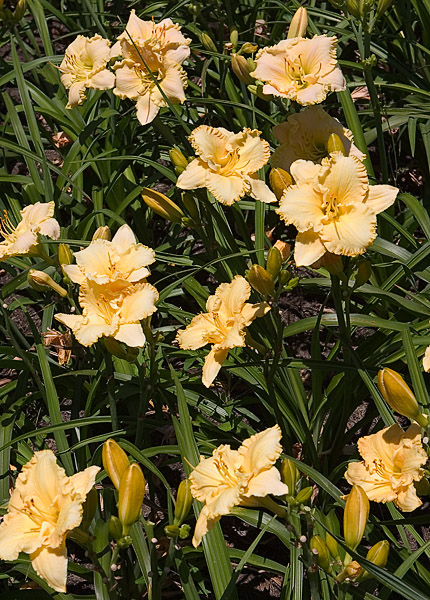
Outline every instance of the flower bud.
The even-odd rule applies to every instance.
[[[266,270],[271,274],[273,278],[277,277],[282,267],[282,257],[279,249],[274,246],[269,250],[267,257],[266,266]]]
[[[169,150],[169,156],[171,161],[173,165],[179,169],[181,169],[181,173],[188,165],[189,164],[187,159],[180,149],[175,146]]]
[[[305,504],[309,501],[311,497],[313,492],[313,488],[311,486],[307,486],[309,487],[302,488],[298,493],[295,498],[295,501],[297,505],[301,504]]]
[[[291,273],[287,270],[283,270],[279,275],[278,279],[280,287],[284,288],[283,287],[291,280]]]
[[[180,526],[179,536],[181,540],[186,539],[188,536],[189,538],[191,528],[190,525],[186,524],[182,524],[181,528]]]
[[[180,533],[180,529],[178,525],[168,525],[164,527],[164,531],[167,537],[171,539],[174,539],[178,537]]]
[[[379,371],[377,383],[380,391],[384,399],[393,410],[413,421],[417,422],[423,427],[427,427],[428,423],[427,418],[421,414],[419,406],[415,397],[412,391],[399,373],[389,368],[385,368]]]
[[[264,296],[273,295],[274,293],[274,280],[272,275],[264,268],[257,264],[253,264],[249,271],[248,280],[252,287],[259,293]]]
[[[117,541],[122,538],[122,526],[121,522],[119,518],[113,515],[111,515],[108,524],[108,529],[110,537],[114,540]]]
[[[329,137],[327,143],[327,150],[329,154],[333,153],[334,152],[340,152],[344,155],[346,155],[346,151],[343,143],[340,138],[337,134],[332,133]]]
[[[67,244],[61,243],[58,247],[58,262],[61,266],[64,265],[69,265],[73,263],[73,253],[70,248],[71,247]]]
[[[324,571],[329,572],[331,571],[330,558],[330,553],[328,548],[321,536],[315,535],[310,539],[309,544],[311,550],[316,562]]]
[[[111,234],[110,230],[108,226],[100,226],[94,233],[92,237],[92,241],[94,241],[98,239],[101,239],[109,241],[111,240]]]
[[[234,26],[233,26],[230,31],[230,41],[234,49],[237,47],[238,41],[238,31],[236,27]]]
[[[182,201],[185,209],[192,219],[196,222],[200,222],[200,215],[198,207],[196,201],[192,195],[184,191],[181,196]]]
[[[348,579],[353,580],[360,576],[363,570],[359,563],[356,561],[351,561],[340,574],[336,578],[336,582],[341,583]]]
[[[371,547],[366,556],[366,559],[373,564],[381,568],[385,567],[387,563],[390,549],[390,543],[386,540],[382,540],[377,543]]]
[[[127,455],[114,439],[110,438],[103,444],[102,453],[102,459],[103,467],[116,489],[119,490],[119,487],[121,478],[129,466],[129,460]]]
[[[280,241],[282,240],[277,240],[274,245],[274,247],[275,247],[280,251],[282,260],[283,263],[288,260],[289,257],[291,253],[291,248],[290,244]]]
[[[141,194],[145,203],[156,213],[162,217],[175,223],[180,223],[182,219],[185,215],[179,206],[162,193],[144,187]]]
[[[33,269],[29,269],[27,276],[27,280],[30,286],[39,291],[42,291],[48,287],[57,293],[62,297],[66,297],[68,294],[67,290],[62,287],[58,284],[47,274],[43,272]]]
[[[203,32],[200,36],[200,40],[202,44],[205,49],[211,52],[217,53],[218,51],[216,46],[214,42],[209,34],[205,32]]]
[[[251,54],[257,51],[258,47],[258,45],[250,43],[251,42],[245,42],[240,50],[242,54]]]
[[[283,169],[279,168],[273,168],[270,172],[269,177],[270,185],[274,193],[278,200],[280,200],[284,192],[287,188],[293,184],[293,181],[291,176],[288,172]]]
[[[305,37],[306,31],[308,24],[308,17],[307,12],[305,7],[298,8],[293,17],[289,28],[287,38]]]
[[[200,14],[201,10],[201,4],[199,3],[190,3],[187,8],[191,15],[197,16]]]
[[[27,0],[18,0],[15,10],[13,14],[14,21],[17,22],[21,20],[25,13],[27,9]]]
[[[361,486],[354,485],[346,500],[343,522],[344,528],[344,537],[346,545],[351,549],[355,550],[361,541],[363,537],[369,514],[369,501],[365,492]]]
[[[325,535],[325,542],[327,546],[332,557],[337,560],[340,558],[339,553],[339,549],[338,544],[336,540],[331,534],[327,532]]]
[[[233,71],[240,81],[247,85],[253,84],[255,80],[250,76],[250,72],[256,69],[250,67],[246,59],[246,58],[239,54],[235,53],[231,55],[231,66]]]
[[[174,524],[180,526],[188,515],[192,505],[193,499],[190,488],[191,486],[191,480],[187,479],[181,481],[178,488],[176,500],[174,519]]]
[[[361,15],[360,11],[359,0],[346,0],[346,9],[347,13],[353,16],[357,19],[361,19]]]
[[[296,466],[292,461],[288,459],[284,459],[281,464],[280,470],[281,478],[282,482],[288,486],[289,493],[291,496],[295,496],[295,490],[297,483],[299,479],[299,474],[298,470]]]
[[[382,16],[390,6],[391,5],[393,0],[379,0],[378,3],[376,13],[376,17],[378,18]]]
[[[123,527],[123,536],[127,535],[131,526],[134,524],[139,517],[142,507],[143,500],[145,492],[145,479],[142,471],[140,467],[137,463],[132,463],[127,468],[120,479],[119,488],[118,515]]]
[[[357,288],[365,284],[370,278],[372,271],[371,262],[367,260],[364,260],[359,263],[355,281],[354,287]]]
[[[123,347],[123,345],[112,337],[103,338],[103,342],[106,349],[110,354],[118,358],[126,361],[132,363],[136,362],[139,352],[139,348],[129,347]]]

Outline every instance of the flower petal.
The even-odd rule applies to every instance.
[[[271,428],[265,430],[252,436],[244,441],[238,452],[243,458],[242,468],[245,473],[251,473],[256,474],[263,470],[267,469],[273,465],[279,457],[282,451],[282,447],[280,443],[282,435],[280,426],[276,425]]]
[[[264,181],[263,181],[256,175],[252,175],[247,177],[247,181],[250,187],[248,194],[253,198],[262,202],[267,203],[272,203],[277,201],[277,198]]]
[[[406,512],[411,512],[418,508],[418,507],[422,505],[422,501],[417,495],[415,487],[413,485],[409,485],[406,489],[402,489],[397,495],[397,497],[394,501],[394,503],[401,511]]]
[[[132,324],[124,324],[120,326],[114,336],[115,339],[126,344],[130,347],[143,347],[146,342],[146,338],[139,322]]]
[[[352,485],[358,485],[362,487],[370,500],[385,503],[396,499],[396,494],[393,490],[388,479],[380,476],[376,473],[370,473],[363,462],[351,462],[348,466],[345,476],[346,480]]]
[[[201,511],[196,523],[195,529],[192,541],[193,547],[197,548],[200,544],[204,535],[213,528],[220,519],[220,516],[216,517],[209,518],[207,514],[207,508],[208,507],[204,506]]]
[[[84,282],[86,278],[84,274],[78,265],[62,265],[62,268],[67,276],[71,279],[71,281],[80,285]]]
[[[320,233],[321,240],[328,251],[337,254],[348,256],[356,256],[365,252],[367,248],[371,245],[376,237],[376,216],[373,210],[368,208],[365,204],[356,203],[345,207],[340,215],[335,219],[324,225]]]
[[[17,559],[20,552],[30,553],[36,550],[42,543],[42,537],[40,533],[40,527],[37,527],[32,519],[28,516],[22,513],[16,512],[9,512],[3,517],[3,521],[0,525],[0,559],[11,561]],[[11,504],[8,509],[11,510]]]
[[[120,314],[122,323],[133,323],[147,317],[152,314],[157,310],[155,304],[158,299],[159,295],[155,287],[148,283],[143,283],[135,285],[131,294],[125,297],[122,303]]]
[[[77,264],[88,278],[100,284],[104,284],[109,282],[112,269],[112,263],[109,250],[110,250],[111,242],[103,239],[96,239],[86,248],[75,253],[75,258]]]
[[[202,372],[202,382],[205,387],[210,387],[217,375],[223,363],[227,357],[229,350],[228,348],[219,349],[215,345],[210,351],[206,357]]]
[[[26,206],[21,212],[21,216],[23,221],[29,226],[33,227],[38,225],[47,219],[52,217],[54,213],[55,203],[52,201],[44,203],[40,202],[36,202],[35,204]]]
[[[430,370],[430,346],[428,346],[425,352],[425,354],[423,358],[423,367],[425,372],[429,372]]]
[[[281,198],[279,208],[274,211],[284,220],[287,225],[293,224],[299,232],[304,232],[310,229],[317,230],[321,228],[321,222],[324,216],[321,195],[316,192],[314,186],[308,182],[301,185],[292,185],[285,190]]]
[[[206,307],[209,312],[215,311],[218,312],[222,312],[226,319],[233,317],[242,311],[244,305],[251,295],[251,287],[244,277],[236,275],[230,283],[224,283],[219,285],[214,294],[208,298]]]
[[[375,185],[369,187],[369,191],[368,196],[366,200],[366,205],[370,207],[376,214],[378,214],[385,210],[393,204],[395,200],[399,190],[393,186],[387,185]]]
[[[280,472],[275,466],[271,468],[260,472],[249,480],[246,492],[244,496],[249,497],[254,496],[259,497],[263,497],[270,494],[277,496],[284,495],[289,493],[288,486],[281,481]]]
[[[82,471],[77,473],[70,477],[69,476],[69,480],[72,484],[75,492],[85,499],[90,490],[93,488],[97,474],[100,472],[100,467],[96,466],[91,466]]]
[[[191,161],[183,172],[179,176],[176,184],[179,189],[195,189],[205,187],[207,186],[207,174],[208,166],[199,158]]]
[[[147,93],[142,96],[140,96],[136,103],[137,117],[139,121],[143,126],[153,121],[159,112],[160,108],[152,99],[150,93]]]
[[[104,337],[111,337],[114,333],[116,328],[113,326],[105,323],[101,324],[93,324],[90,322],[83,322],[77,329],[73,330],[74,335],[79,343],[87,347],[92,345],[97,342],[99,338]],[[63,318],[62,322],[67,325]],[[57,315],[56,318],[59,320]]]
[[[294,252],[294,259],[297,266],[309,266],[313,264],[326,253],[326,249],[321,240],[319,234],[310,229],[310,230],[304,232],[298,233],[295,241]]]
[[[85,93],[86,86],[85,82],[79,81],[72,84],[69,89],[68,102],[66,106],[67,110],[68,109],[74,108],[80,105],[84,102],[86,98]]]
[[[103,69],[103,70],[99,72],[92,76],[90,81],[92,89],[103,90],[107,90],[113,88],[115,85],[115,74],[107,69]]]
[[[138,99],[143,87],[141,73],[137,65],[133,62],[129,60],[124,60],[115,64],[114,67],[116,79],[116,86],[113,91],[113,93],[123,99],[127,98],[134,99]],[[149,95],[147,92],[145,96]]]
[[[339,152],[335,152],[328,158],[323,159],[322,165],[330,168],[321,170],[320,183],[329,190],[331,196],[337,198],[337,205],[346,205],[351,203],[358,204],[365,201],[368,189],[368,179],[366,169],[362,162],[354,156],[345,156]]]
[[[261,132],[257,130],[253,130],[246,128],[235,136],[231,142],[232,148],[238,151],[239,155],[239,159],[235,166],[235,171],[250,174],[254,173],[263,167],[269,159],[270,155],[270,148],[269,143],[265,140],[261,139]]]
[[[318,176],[321,171],[321,166],[309,160],[304,160],[300,159],[291,164],[290,172],[294,179],[297,184],[308,183],[312,182]]]
[[[199,349],[208,343],[209,339],[213,339],[215,335],[221,341],[222,338],[212,318],[209,314],[203,314],[203,313],[194,317],[189,325],[183,330],[179,330],[177,333],[176,339],[181,349],[194,350]]]
[[[210,127],[206,125],[201,125],[192,131],[189,140],[197,155],[205,162],[211,161],[218,163],[225,157],[228,151],[227,149],[227,145],[229,138],[223,129]]]
[[[37,233],[32,232],[31,230],[27,230],[18,236],[14,243],[11,245],[10,249],[11,255],[24,254],[28,253],[33,246],[38,243],[38,238]]]
[[[245,303],[241,311],[241,314],[244,320],[244,326],[249,326],[254,319],[263,316],[272,309],[269,304],[265,302],[261,302],[255,304]]]
[[[29,555],[33,567],[38,575],[44,579],[53,589],[59,592],[66,592],[67,566],[67,552],[65,542],[59,547],[54,549],[43,547]]]
[[[206,185],[208,189],[217,200],[221,203],[228,206],[232,205],[235,202],[240,200],[245,194],[247,185],[243,177],[232,175],[227,176],[221,175],[211,171],[207,171],[207,180]]]
[[[112,245],[117,251],[121,253],[125,253],[131,246],[136,245],[136,238],[134,232],[126,223],[118,229],[116,233],[112,239]]]
[[[39,228],[39,232],[43,235],[55,240],[57,240],[60,236],[60,228],[59,224],[55,218],[49,218],[41,223]]]

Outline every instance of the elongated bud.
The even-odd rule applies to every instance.
[[[304,7],[300,7],[296,12],[293,17],[289,28],[287,38],[292,38],[303,37],[305,36],[308,24],[308,17],[306,9]]]
[[[108,527],[109,534],[112,539],[116,541],[117,541],[122,538],[122,526],[121,522],[119,518],[113,515],[111,515],[109,520]]]
[[[250,76],[250,72],[254,70],[248,63],[246,58],[239,54],[235,53],[231,55],[231,66],[233,71],[240,81],[247,85],[253,84],[255,80]]]
[[[274,245],[269,251],[267,257],[266,266],[266,270],[271,274],[273,278],[277,277],[282,267],[282,257],[280,251]]]
[[[298,493],[295,498],[296,505],[297,504],[306,504],[310,499],[312,495],[313,489],[311,486],[307,486],[309,487],[302,488]]]
[[[373,564],[383,569],[387,564],[390,550],[390,546],[387,540],[380,541],[370,548],[366,556],[366,559]],[[367,571],[363,571],[360,580],[362,580],[371,576]]]
[[[345,4],[347,13],[348,13],[353,16],[357,19],[360,19],[361,17],[359,2],[358,0],[346,0]]]
[[[58,284],[47,274],[43,272],[33,269],[29,269],[27,276],[27,280],[30,285],[39,291],[41,291],[47,288],[50,288],[57,293],[62,297],[66,297],[68,294],[67,290],[66,290]]]
[[[328,548],[321,536],[315,535],[310,539],[309,544],[311,550],[316,562],[324,571],[329,572],[331,571],[330,558],[330,553]]]
[[[326,533],[325,536],[325,542],[327,546],[332,557],[337,560],[340,558],[339,553],[339,549],[338,544],[336,540],[330,533]]]
[[[144,187],[141,194],[145,203],[155,212],[162,217],[175,223],[180,223],[182,219],[185,215],[179,206],[162,193]]]
[[[377,6],[376,15],[378,18],[382,16],[390,6],[391,5],[393,0],[379,0]]]
[[[412,391],[400,374],[390,368],[385,368],[379,371],[377,383],[380,391],[383,397],[393,410],[413,421],[417,422],[423,427],[427,427],[428,421],[426,417],[421,414],[419,406],[415,397]]]
[[[213,40],[209,34],[205,32],[203,32],[200,37],[200,40],[204,48],[209,51],[216,53],[218,52],[217,48]]]
[[[346,151],[343,143],[340,138],[337,134],[332,133],[329,137],[327,143],[327,150],[329,154],[333,153],[334,152],[340,152],[344,155],[346,155]]]
[[[238,31],[236,27],[235,26],[230,29],[230,41],[234,50],[237,46],[238,42]]]
[[[359,563],[355,561],[351,561],[340,574],[336,578],[336,582],[341,583],[348,579],[353,580],[359,577],[363,570]]]
[[[291,274],[288,270],[284,270],[279,274],[278,281],[280,286],[283,287],[291,280]]]
[[[192,505],[193,499],[190,488],[191,488],[191,480],[187,479],[181,481],[178,488],[175,508],[174,521],[174,525],[180,526],[188,515]]]
[[[13,14],[13,17],[16,22],[20,21],[24,15],[27,9],[27,0],[19,0],[16,6],[15,10]]]
[[[355,283],[354,287],[357,288],[365,284],[370,279],[372,272],[371,261],[365,260],[359,263],[357,272],[355,280]]]
[[[288,459],[284,459],[281,464],[280,470],[281,478],[282,482],[288,486],[290,496],[295,496],[295,490],[297,483],[299,479],[299,473],[297,468],[293,462]]]
[[[86,499],[83,505],[83,515],[80,527],[83,531],[87,532],[95,515],[96,510],[98,505],[98,494],[95,487],[93,486],[86,496]]]
[[[121,478],[119,487],[118,515],[123,527],[122,533],[125,537],[128,533],[130,528],[136,521],[139,517],[142,507],[145,490],[145,479],[142,471],[140,467],[137,463],[132,463],[127,468]]]
[[[111,234],[110,230],[108,226],[102,226],[98,228],[97,229],[92,236],[92,240],[94,241],[98,239],[101,239],[109,241],[111,240]]]
[[[291,176],[288,172],[283,169],[279,168],[273,168],[270,172],[269,177],[270,185],[274,193],[278,200],[280,200],[284,192],[287,188],[293,184],[293,180]]]
[[[184,191],[181,196],[184,207],[187,212],[190,216],[195,222],[199,222],[200,218],[200,213],[196,201],[192,195]]]
[[[178,525],[168,525],[164,527],[164,531],[167,537],[171,539],[173,539],[177,538],[180,534],[180,529]]]
[[[243,54],[251,54],[257,51],[258,47],[258,45],[250,43],[251,42],[245,42],[242,47],[240,51]]]
[[[248,280],[252,287],[263,296],[274,295],[274,280],[272,275],[264,268],[257,264],[253,264],[249,271]]]
[[[106,337],[108,338],[103,338],[103,342],[106,349],[110,354],[118,358],[126,361],[132,363],[136,362],[139,352],[138,348],[130,347],[124,347],[118,341],[111,337]]]
[[[354,485],[346,500],[343,522],[344,528],[344,537],[346,545],[351,549],[355,550],[361,541],[363,537],[369,514],[369,501],[365,492],[361,486]]]
[[[129,466],[129,461],[127,455],[114,439],[110,438],[103,444],[102,453],[102,461],[104,469],[111,480],[116,489],[119,490],[119,487],[121,478]]]
[[[183,171],[188,165],[189,164],[187,159],[180,149],[175,146],[169,150],[169,156],[171,161],[174,166]]]
[[[67,244],[61,243],[58,248],[58,263],[61,265],[69,265],[73,263],[73,253],[70,248],[71,247]]]
[[[278,249],[281,255],[282,261],[283,263],[287,261],[291,253],[291,248],[290,244],[280,241],[282,240],[277,240],[274,245],[274,247]]]

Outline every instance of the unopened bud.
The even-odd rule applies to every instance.
[[[121,522],[119,518],[113,515],[111,515],[108,524],[108,529],[110,537],[114,540],[117,541],[122,538],[122,526]]]
[[[331,571],[330,558],[330,553],[328,547],[320,535],[316,535],[311,537],[309,544],[311,550],[315,558],[316,563],[321,567],[324,571],[329,572]]]
[[[266,266],[266,270],[271,274],[273,278],[277,277],[282,267],[282,257],[280,251],[274,245],[269,251],[267,257]]]
[[[366,559],[373,564],[381,568],[385,567],[387,563],[390,550],[390,546],[388,540],[382,540],[377,543],[371,547],[366,556]],[[367,578],[371,576],[367,571],[363,571],[363,572],[360,578],[361,580]]]
[[[340,152],[344,155],[346,155],[346,151],[343,143],[340,138],[337,134],[332,133],[329,137],[327,143],[327,152],[330,154],[334,152]]]
[[[250,72],[251,72],[255,71],[257,67],[257,63],[250,57],[246,58],[248,65]]]
[[[345,6],[346,8],[347,13],[348,13],[353,16],[357,19],[361,19],[361,15],[360,11],[359,0],[346,0]]]
[[[390,406],[393,410],[413,421],[417,422],[423,427],[427,427],[428,421],[426,417],[422,415],[417,401],[412,391],[399,373],[389,368],[385,368],[379,371],[377,383],[380,391],[384,399]]]
[[[27,276],[27,280],[30,286],[39,291],[43,291],[47,288],[50,288],[57,293],[62,297],[66,297],[68,294],[67,290],[62,287],[58,284],[47,274],[43,272],[33,269],[29,269]]]
[[[303,504],[307,503],[310,499],[312,495],[313,491],[313,487],[312,489],[311,485],[300,490],[296,496],[295,499],[296,504]]]
[[[180,528],[179,536],[181,540],[186,539],[188,536],[189,538],[191,528],[190,525],[186,524],[183,524]]]
[[[19,0],[16,6],[15,10],[13,14],[14,21],[17,22],[21,20],[25,13],[27,9],[27,0]]]
[[[308,17],[306,9],[304,7],[300,7],[295,13],[292,19],[288,32],[287,38],[305,37],[306,31],[308,24]]]
[[[73,263],[73,253],[71,250],[69,245],[64,243],[60,243],[58,247],[58,262],[61,266],[65,264],[65,265],[69,265]]]
[[[200,218],[200,213],[196,201],[192,195],[187,192],[183,192],[181,195],[182,202],[186,211],[195,222],[199,222]]]
[[[230,31],[230,41],[232,45],[232,46],[234,50],[237,46],[238,42],[238,31],[236,27],[232,27]]]
[[[282,261],[283,263],[287,261],[291,253],[291,248],[290,244],[280,241],[282,240],[277,240],[274,245],[274,247],[278,249],[281,254]]]
[[[337,560],[339,559],[339,549],[338,544],[336,540],[330,533],[326,533],[325,538],[325,542],[329,550],[332,557]]]
[[[371,262],[367,260],[364,260],[359,263],[355,281],[354,287],[357,288],[365,284],[370,278],[372,271]]]
[[[205,32],[201,34],[200,39],[200,40],[202,44],[205,49],[211,52],[217,53],[218,51],[216,46],[210,35]]]
[[[191,492],[191,480],[187,479],[181,481],[178,488],[176,500],[174,520],[174,524],[180,526],[188,515],[192,505],[193,499]]]
[[[102,340],[107,351],[112,355],[122,360],[132,363],[136,362],[139,352],[138,348],[132,347],[123,346],[120,342],[111,337],[106,337]]]
[[[279,168],[273,168],[270,172],[269,177],[270,185],[274,193],[278,200],[280,200],[284,192],[287,188],[293,184],[293,180],[291,176],[288,172],[283,169]]]
[[[124,451],[114,439],[110,438],[103,444],[102,453],[102,459],[103,467],[116,489],[119,490],[119,487],[121,478],[129,466],[129,460],[126,453]]]
[[[145,479],[142,471],[140,467],[137,463],[131,463],[123,474],[120,481],[119,488],[118,515],[123,527],[123,536],[127,535],[131,526],[134,524],[139,517],[142,507],[143,500],[145,492]]]
[[[182,171],[185,170],[188,165],[189,164],[187,159],[180,149],[175,146],[169,150],[169,156],[171,161],[173,165]]]
[[[391,5],[393,0],[379,0],[378,3],[376,13],[376,17],[378,18],[382,16],[390,6]]]
[[[155,212],[162,217],[175,223],[180,223],[185,215],[179,206],[162,193],[147,188],[143,188],[142,193],[142,198],[147,205]]]
[[[361,541],[363,537],[369,514],[369,501],[365,492],[361,486],[354,485],[346,500],[343,522],[344,528],[344,537],[346,545],[351,549],[355,550]]]
[[[164,531],[167,537],[171,539],[174,539],[178,537],[180,533],[180,529],[178,525],[168,525],[164,527]]]
[[[258,47],[258,45],[250,43],[251,42],[245,42],[240,50],[242,54],[251,54],[257,51]]]
[[[272,275],[264,268],[257,264],[253,264],[249,271],[248,280],[252,287],[259,293],[264,296],[270,296],[274,294],[274,280]]]
[[[95,514],[98,504],[98,494],[95,487],[93,486],[86,496],[86,499],[83,505],[83,514],[81,523],[79,528],[87,533]]]
[[[239,54],[235,53],[231,55],[231,66],[233,71],[240,81],[247,85],[253,84],[255,80],[249,75],[254,69],[250,67],[248,63],[246,58]]]
[[[289,493],[291,496],[295,496],[295,490],[297,483],[299,479],[299,474],[298,470],[296,466],[292,461],[288,459],[284,459],[281,464],[280,470],[281,478],[282,482],[288,486]]]
[[[94,233],[92,237],[92,241],[96,240],[101,239],[109,241],[111,240],[111,234],[110,230],[108,226],[100,226]]]

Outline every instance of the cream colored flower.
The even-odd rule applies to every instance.
[[[194,130],[189,138],[191,144],[199,157],[192,161],[180,175],[177,182],[177,186],[182,189],[207,188],[220,203],[227,205],[231,205],[242,198],[246,194],[265,203],[276,202],[276,197],[266,184],[258,177],[257,173],[268,161],[270,154],[269,143],[260,138],[261,132],[244,128],[242,132],[235,134],[223,128],[217,128],[201,125]]]
[[[158,299],[158,293],[155,287],[147,283],[139,283],[132,285],[126,281],[119,279],[112,283],[101,285],[87,278],[80,286],[79,303],[83,310],[82,315],[55,314],[55,318],[71,329],[79,343],[85,346],[92,346],[100,337],[111,337],[132,347],[143,347],[146,340],[140,321],[156,311],[155,303]]]
[[[207,388],[211,385],[227,356],[230,349],[245,346],[245,339],[246,329],[255,318],[263,316],[270,310],[270,306],[265,302],[254,304],[246,303],[250,296],[251,290],[250,286],[242,276],[236,276],[230,284],[224,283],[219,286],[214,294],[208,298],[206,306],[208,312],[197,315],[185,329],[178,331],[176,339],[182,349],[194,350],[202,347],[209,343],[213,346],[206,357],[203,369],[202,382]]]
[[[354,256],[362,254],[373,242],[376,236],[376,215],[392,205],[398,192],[397,188],[387,185],[370,186],[365,167],[355,156],[345,156],[337,151],[323,160],[320,166],[309,161],[297,160],[291,166],[291,172],[296,184],[288,187],[281,198],[279,207],[276,211],[287,225],[292,224],[298,229],[295,245],[294,255],[297,266],[312,265],[327,252],[339,255]]]
[[[361,486],[370,500],[385,503],[391,501],[401,510],[407,512],[413,511],[422,504],[416,493],[414,483],[422,479],[424,472],[420,467],[426,463],[428,457],[421,443],[421,429],[418,424],[412,423],[405,432],[396,424],[371,435],[363,437],[358,440],[358,449],[364,461],[350,463],[345,474],[348,484]]]
[[[329,92],[345,90],[346,86],[344,77],[338,66],[336,54],[337,41],[336,37],[328,37],[324,34],[311,39],[299,38],[292,38],[284,40],[274,46],[261,49],[256,56],[257,68],[250,74],[255,78],[265,83],[263,87],[263,93],[294,100],[303,106],[321,103],[326,97]]]
[[[292,115],[285,121],[274,127],[273,131],[274,135],[281,143],[271,157],[271,165],[275,168],[281,168],[289,172],[292,163],[299,159],[309,160],[315,163],[321,163],[322,159],[328,155],[327,144],[330,134],[337,134],[344,146],[346,154],[355,156],[360,160],[364,160],[365,156],[354,144],[352,132],[344,127],[338,120],[332,117],[320,106],[310,106],[302,111]]]
[[[424,371],[429,372],[430,370],[430,346],[428,346],[425,352],[425,354],[423,360],[423,365]]]
[[[46,203],[37,202],[34,204],[26,207],[20,211],[21,215],[21,220],[16,227],[11,222],[6,211],[4,211],[4,217],[0,219],[0,234],[4,239],[0,244],[0,260],[4,260],[11,257],[31,253],[37,253],[37,247],[39,243],[39,234],[49,237],[53,239],[58,239],[60,235],[60,227],[57,221],[53,217],[55,205],[53,201]]]
[[[64,265],[63,270],[74,283],[82,284],[87,278],[99,284],[105,284],[121,279],[130,283],[140,282],[151,274],[147,267],[155,261],[155,252],[150,248],[140,243],[136,243],[135,235],[129,226],[125,224],[119,228],[112,240],[100,239],[93,240],[87,248],[75,253],[76,265]]]
[[[21,551],[29,554],[32,565],[39,576],[46,580],[53,589],[59,592],[66,592],[67,562],[66,535],[81,524],[83,510],[82,506],[88,493],[94,485],[96,476],[100,469],[96,466],[92,466],[68,478],[63,469],[57,465],[55,454],[50,450],[35,452],[32,459],[24,466],[17,478],[15,488],[11,495],[8,506],[8,510],[0,526],[0,556],[2,560],[15,561]]]
[[[246,440],[238,450],[231,450],[230,445],[223,445],[214,450],[210,458],[200,457],[200,462],[190,475],[192,496],[204,504],[197,521],[192,544],[196,547],[200,544],[203,536],[220,520],[221,516],[229,514],[234,506],[259,506],[258,499],[271,494],[278,496],[288,494],[288,486],[281,482],[280,473],[273,465],[279,457],[282,451],[280,443],[282,435],[279,426],[275,426],[252,436]]]
[[[110,59],[110,42],[99,35],[89,38],[79,35],[68,47],[65,52],[65,56],[59,68],[62,73],[61,80],[65,88],[69,90],[69,100],[66,108],[73,108],[83,103],[86,98],[85,91],[88,87],[99,90],[105,90],[113,88],[115,84],[115,75],[105,67]]]

